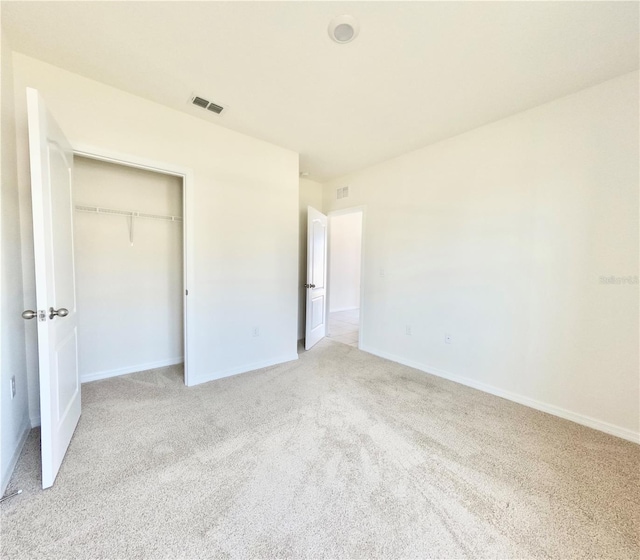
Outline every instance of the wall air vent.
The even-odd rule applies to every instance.
[[[211,102],[203,98],[198,96],[194,96],[191,100],[192,104],[197,106],[208,110],[216,114],[220,114],[224,108],[221,106]]]
[[[347,198],[349,195],[349,188],[347,185],[346,187],[338,188],[337,191],[337,199]]]

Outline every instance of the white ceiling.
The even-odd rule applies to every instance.
[[[175,2],[2,2],[2,21],[15,50],[184,112],[300,152],[300,168],[316,180],[327,180],[384,160],[639,68],[639,3],[631,2]],[[330,41],[326,30],[331,17],[347,13],[360,21],[360,36],[350,44],[340,45]],[[192,92],[228,107],[219,117],[187,104]]]

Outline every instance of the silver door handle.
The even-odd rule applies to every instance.
[[[314,288],[316,287],[315,284],[304,284],[304,287],[307,288]]]
[[[22,314],[22,318],[26,320],[34,319],[37,315],[37,312],[32,310],[25,310]]]
[[[56,310],[52,307],[50,307],[49,310],[49,319],[54,319],[55,316],[58,316],[62,318],[67,316],[69,313],[68,309],[64,308],[59,308],[61,309]]]

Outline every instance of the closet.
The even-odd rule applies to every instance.
[[[81,381],[88,381],[181,363],[184,355],[183,300],[183,178],[77,156],[74,160],[73,200],[74,206],[74,233],[78,327],[78,358]]]

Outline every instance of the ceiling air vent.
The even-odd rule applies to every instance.
[[[209,103],[208,101],[200,97],[195,96],[192,100],[193,104],[203,108],[206,108]]]
[[[197,106],[208,110],[217,114],[219,114],[225,109],[221,106],[211,102],[203,98],[198,96],[194,96],[191,100],[193,104]]]
[[[218,105],[214,103],[209,103],[208,107],[207,105],[207,110],[211,111],[217,114],[219,114],[223,111],[223,107]]]

